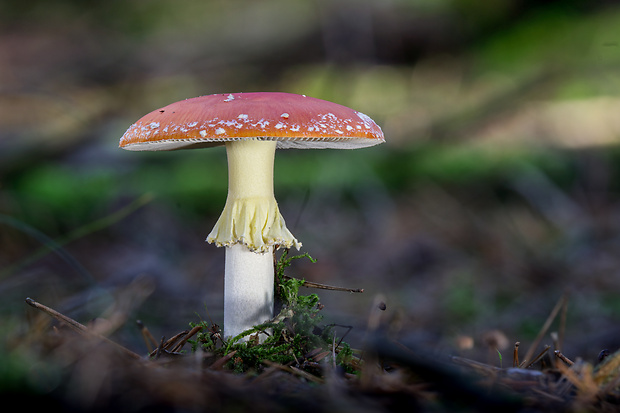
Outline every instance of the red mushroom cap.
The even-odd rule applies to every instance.
[[[202,96],[177,102],[147,114],[130,127],[122,137],[119,146],[129,150],[169,150],[223,145],[227,141],[255,138],[278,141],[277,148],[335,148],[348,149],[371,146],[385,142],[384,136],[379,126],[368,116],[342,105],[302,95],[272,92],[237,93]]]

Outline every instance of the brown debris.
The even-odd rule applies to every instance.
[[[402,405],[422,411],[451,411],[465,406],[476,411],[500,411],[504,412],[535,411],[571,412],[575,410],[611,412],[620,406],[620,353],[610,354],[596,367],[580,360],[571,361],[558,350],[553,353],[562,363],[542,368],[540,362],[547,355],[550,346],[546,346],[529,362],[519,362],[518,354],[519,342],[515,343],[513,366],[508,368],[497,367],[462,357],[446,357],[427,353],[381,335],[377,330],[369,340],[362,359],[355,359],[351,366],[355,374],[341,372],[331,362],[336,353],[318,348],[310,351],[295,363],[285,365],[264,359],[261,370],[241,374],[232,372],[226,365],[237,357],[235,350],[221,357],[202,351],[190,352],[182,351],[187,342],[203,329],[199,326],[181,332],[166,340],[163,336],[155,348],[155,340],[143,323],[137,323],[149,350],[143,357],[102,336],[91,332],[84,325],[32,299],[27,299],[28,304],[61,323],[51,329],[30,331],[36,341],[45,345],[38,356],[47,363],[61,365],[61,378],[54,389],[39,397],[47,403],[59,403],[76,411],[141,411],[158,408],[189,411],[233,411],[239,409],[275,412],[294,410],[312,412],[341,411],[345,408],[363,412],[404,411]]]

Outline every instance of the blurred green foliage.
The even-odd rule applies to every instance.
[[[617,28],[620,23],[620,11],[612,8],[604,12],[586,16],[580,10],[565,6],[564,1],[530,14],[527,19],[522,20],[499,33],[484,39],[476,50],[480,66],[491,72],[495,71],[518,76],[531,76],[533,71],[548,70],[558,72],[580,73],[579,77],[572,80],[579,82],[591,80],[596,81],[596,77],[582,76],[590,71],[601,70],[620,63],[620,59]],[[596,93],[608,93],[610,89],[598,89]]]
[[[120,170],[102,168],[83,171],[66,165],[44,164],[31,169],[3,187],[6,194],[16,201],[16,215],[38,227],[56,231],[53,225],[63,223],[64,230],[79,226],[102,215],[118,197],[131,194],[155,194],[160,201],[173,205],[180,205],[184,210],[198,214],[218,215],[226,199],[227,185],[227,167],[225,150],[219,148],[206,150],[145,154],[130,153],[131,157],[144,158]],[[354,151],[321,150],[317,151],[280,151],[276,154],[274,182],[277,196],[317,187],[325,191],[350,192],[362,187],[380,182],[384,190],[393,196],[408,192],[421,183],[430,182],[441,185],[458,185],[462,188],[486,185],[491,187],[529,168],[540,170],[559,183],[570,184],[571,178],[569,156],[550,150],[519,150],[496,152],[487,148],[461,145],[425,144],[413,148],[393,149],[380,147]],[[124,161],[130,163],[130,156],[124,156]]]

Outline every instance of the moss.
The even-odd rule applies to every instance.
[[[321,312],[323,307],[317,294],[299,295],[299,289],[305,281],[285,275],[285,271],[295,259],[306,258],[316,262],[309,254],[290,256],[285,249],[275,264],[276,290],[276,299],[279,303],[279,314],[271,321],[254,327],[226,341],[222,341],[218,326],[203,321],[199,323],[189,323],[192,327],[200,325],[204,328],[196,336],[196,340],[190,340],[194,352],[200,350],[214,354],[219,358],[229,356],[230,360],[226,363],[226,367],[236,372],[243,373],[262,370],[265,364],[269,362],[285,365],[294,365],[298,368],[308,368],[309,371],[316,372],[317,362],[312,358],[319,354],[336,354],[336,364],[348,372],[354,372],[358,363],[349,345],[334,336],[331,326],[322,324],[323,318]],[[267,332],[268,336],[262,343],[258,343],[257,332]]]

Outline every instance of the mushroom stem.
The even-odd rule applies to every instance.
[[[232,141],[226,143],[229,179],[228,195],[223,213],[206,240],[226,247],[226,253],[224,291],[224,336],[233,337],[246,330],[271,319],[273,315],[274,273],[272,252],[275,246],[289,247],[294,245],[298,249],[301,245],[288,230],[278,208],[273,191],[273,169],[276,141],[252,140]]]
[[[233,199],[256,198],[263,198],[275,202],[273,187],[273,174],[276,145],[276,141],[268,141],[252,139],[250,140],[244,140],[227,142],[226,147],[228,163],[229,182],[228,195],[229,200]]]
[[[244,331],[273,318],[274,286],[274,273],[272,247],[264,253],[250,251],[245,245],[237,244],[226,248],[224,292],[224,336],[233,337]]]
[[[228,164],[229,184],[226,204],[221,215],[207,239],[209,243],[214,243],[218,246],[229,246],[239,243],[246,245],[251,251],[265,252],[271,246],[277,245],[286,248],[293,246],[299,249],[301,245],[286,227],[284,219],[281,215],[273,191],[273,169],[276,145],[276,141],[266,141],[256,139],[226,142]]]

